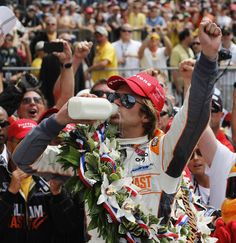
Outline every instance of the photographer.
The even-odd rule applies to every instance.
[[[228,70],[229,65],[230,66],[235,66],[236,64],[236,45],[232,42],[233,36],[231,28],[227,27],[223,27],[222,30],[222,43],[221,48],[219,54],[219,64],[223,69],[222,73],[220,74],[220,78],[218,78],[219,80],[217,84],[217,88],[221,89],[223,99],[224,107],[225,109],[230,110],[232,109],[232,102],[231,98],[233,94],[233,90],[232,88],[233,84],[235,81],[235,71],[233,70]]]

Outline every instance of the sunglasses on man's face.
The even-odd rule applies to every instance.
[[[165,117],[163,116],[168,115],[168,112],[166,111],[161,111],[160,113],[160,117]]]
[[[90,92],[92,93],[90,94],[93,94],[97,96],[98,97],[104,97],[104,94],[107,98],[111,93],[112,92],[108,92],[100,90],[95,90]]]
[[[133,95],[127,94],[122,94],[114,92],[115,93],[110,93],[107,98],[112,104],[116,99],[120,99],[121,104],[125,107],[125,108],[130,109],[134,106],[136,102],[140,104],[143,104],[137,100]]]
[[[128,30],[122,29],[121,31],[123,32],[132,33],[132,30]]]
[[[21,103],[24,104],[29,104],[34,103],[39,104],[43,104],[43,102],[41,97],[25,97],[23,98]]]
[[[3,128],[4,128],[10,125],[10,123],[6,120],[0,120],[0,127]]]
[[[200,45],[200,42],[193,42],[192,45]]]

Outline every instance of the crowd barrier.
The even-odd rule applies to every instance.
[[[233,86],[236,81],[236,67],[231,67],[233,66],[227,67],[226,71],[225,68],[224,66],[219,68],[218,78],[219,77],[220,77],[216,83],[216,87],[221,91],[222,95],[224,108],[230,111],[231,111],[232,107],[232,99],[233,91],[234,87]],[[39,70],[39,69],[31,67],[3,67],[4,72],[19,71],[21,72],[26,71],[32,71]],[[128,71],[140,72],[142,69],[122,68],[118,68],[116,69],[105,69],[108,71],[115,70],[119,72],[119,73],[123,75]],[[165,68],[161,68],[162,71],[167,71],[169,72],[171,78],[171,72],[172,70],[176,70],[179,68],[175,67],[169,67]],[[223,75],[221,77],[221,75],[223,71]],[[172,78],[168,79],[171,80],[171,79]]]

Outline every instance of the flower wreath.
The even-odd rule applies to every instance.
[[[119,150],[119,145],[116,139],[117,130],[114,126],[102,124],[97,126],[77,125],[75,129],[68,133],[62,133],[63,143],[59,157],[57,162],[62,164],[65,170],[71,167],[74,169],[75,175],[68,180],[65,186],[72,192],[79,195],[88,205],[89,213],[91,220],[87,230],[97,229],[99,234],[108,243],[117,242],[119,238],[124,238],[129,242],[141,242],[186,242],[194,234],[198,233],[198,238],[211,240],[209,242],[216,242],[213,238],[209,237],[210,231],[207,225],[212,219],[209,217],[204,217],[203,214],[197,214],[194,205],[193,207],[194,197],[186,182],[183,181],[180,192],[176,196],[175,208],[167,225],[160,225],[161,219],[150,214],[141,204],[141,195],[138,194],[139,188],[132,183],[132,178],[125,175]],[[186,207],[181,198],[183,194],[191,199],[187,209],[191,211],[196,215],[195,232],[191,231],[190,217],[186,213]]]

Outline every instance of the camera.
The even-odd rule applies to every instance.
[[[45,42],[44,45],[43,49],[46,53],[59,52],[63,52],[64,47],[62,42]]]
[[[218,53],[218,60],[219,62],[225,60],[231,59],[232,58],[232,54],[230,50],[223,48],[222,47]]]

